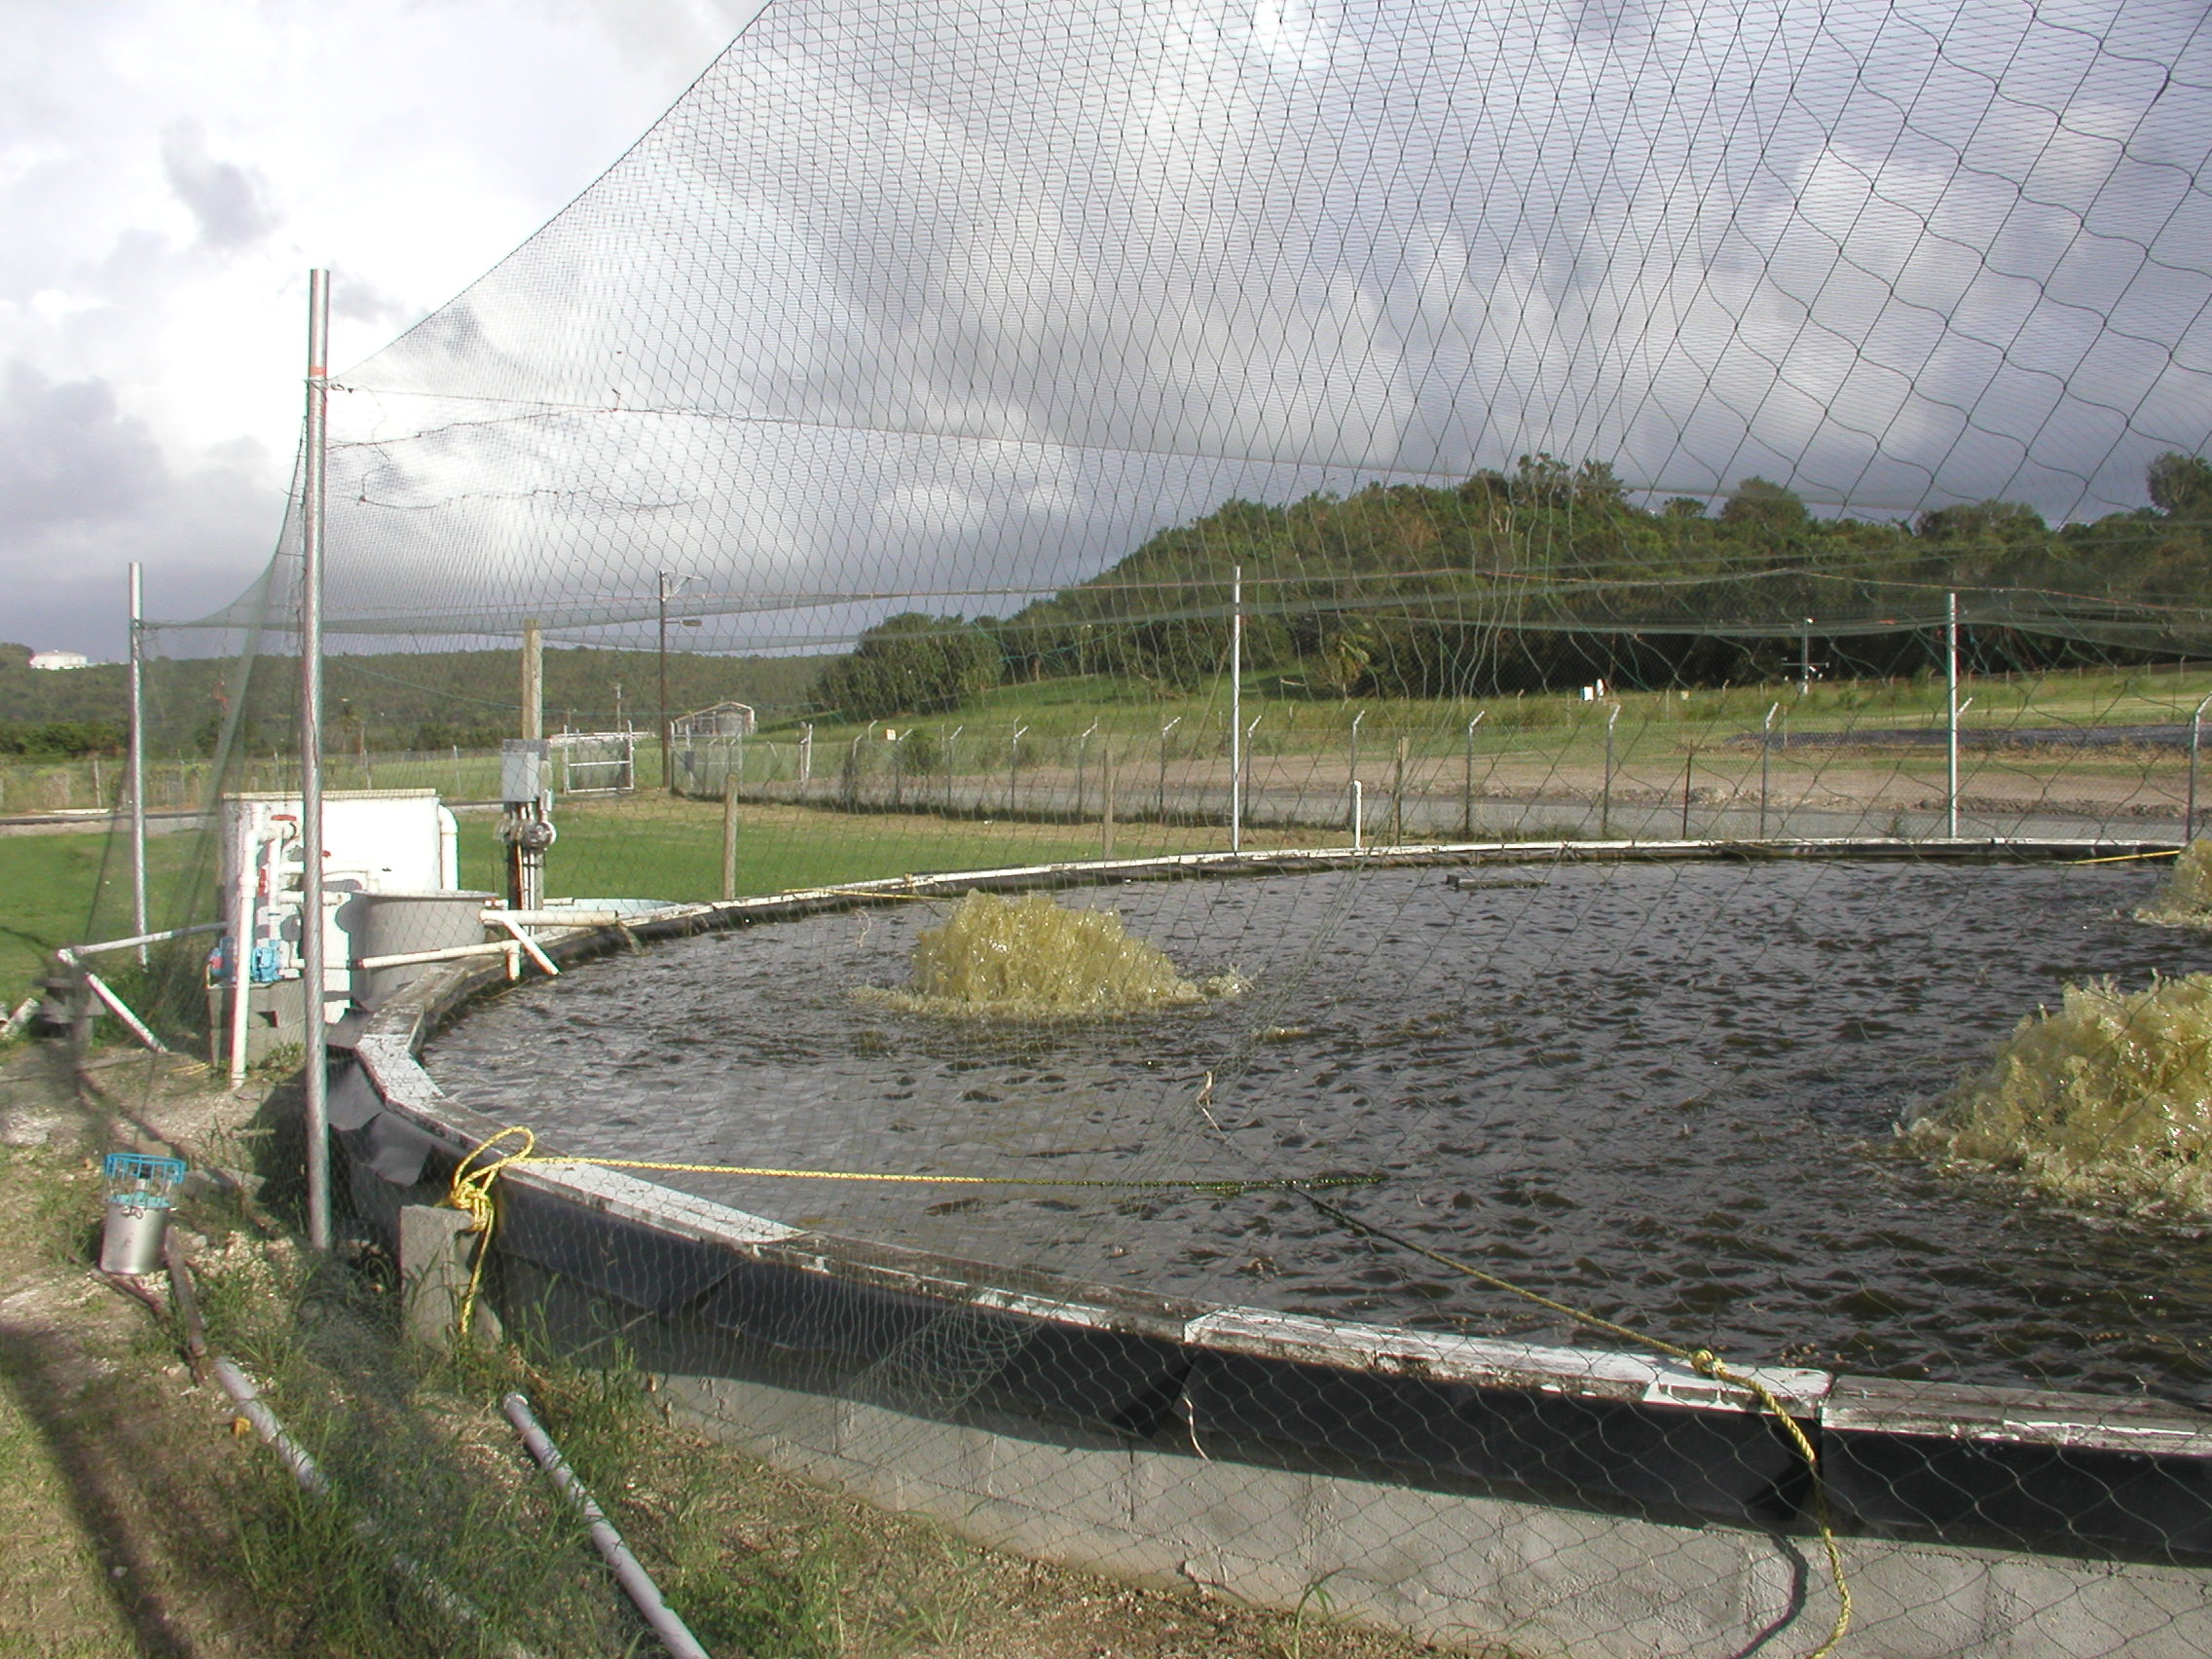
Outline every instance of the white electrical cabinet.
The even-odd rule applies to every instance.
[[[273,1046],[277,1031],[305,1017],[298,983],[302,974],[302,875],[301,800],[295,793],[246,793],[222,798],[221,879],[226,930],[210,968],[210,989],[227,990],[241,975],[251,990],[255,1029],[267,1024],[272,1035],[256,1049]],[[434,791],[334,792],[324,795],[324,980],[321,1012],[326,1022],[342,1017],[353,998],[355,946],[347,910],[357,894],[444,893],[458,888],[457,823]]]

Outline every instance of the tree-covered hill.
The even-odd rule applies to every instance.
[[[1325,692],[1451,696],[1569,684],[1598,673],[1633,684],[1693,683],[1754,678],[1815,644],[1825,656],[1843,640],[1862,672],[1905,672],[1927,664],[1931,627],[1955,590],[1971,627],[2009,635],[2019,659],[2187,653],[2212,645],[2212,463],[2169,453],[2150,466],[2146,507],[2053,529],[2031,508],[2003,500],[1949,506],[1904,521],[1816,515],[1788,489],[1748,477],[1715,510],[1687,497],[1640,506],[1602,462],[1524,456],[1514,473],[1485,471],[1455,487],[1375,486],[1346,497],[1319,495],[1279,506],[1234,499],[1201,519],[1161,532],[1098,577],[986,626],[1000,638],[1008,679],[1103,672],[1183,685],[1223,667],[1232,571],[1243,573],[1247,667]]]

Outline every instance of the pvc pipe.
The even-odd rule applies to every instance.
[[[514,954],[519,947],[511,940],[443,947],[431,950],[400,953],[353,959],[352,969],[365,972],[396,967],[459,960],[482,956]]]
[[[288,1467],[303,1490],[325,1500],[332,1496],[328,1479],[309,1452],[290,1436],[278,1419],[259,1395],[251,1380],[227,1356],[217,1355],[210,1368],[243,1418]],[[487,1622],[482,1610],[411,1558],[394,1553],[389,1558],[391,1567],[457,1622],[480,1626]],[[375,1544],[383,1541],[374,1523],[364,1517],[354,1519],[351,1529],[357,1538]],[[507,1638],[495,1644],[503,1659],[533,1659],[529,1649]]]
[[[509,933],[544,973],[550,977],[557,977],[561,970],[541,949],[510,912],[494,912],[496,923]]]
[[[165,1054],[170,1052],[159,1039],[98,976],[91,971],[81,969],[87,986],[131,1032],[145,1046],[152,1051]]]
[[[541,909],[512,908],[488,908],[479,913],[486,926],[504,926],[507,919],[524,927],[557,928],[612,925],[628,920],[638,920],[653,912],[626,912],[618,910],[575,907]]]
[[[511,1391],[502,1400],[502,1410],[521,1435],[530,1452],[587,1525],[594,1543],[644,1618],[675,1659],[712,1659],[679,1615],[667,1605],[651,1576],[635,1557],[535,1419],[524,1395]]]
[[[221,932],[224,924],[215,922],[139,934],[116,940],[70,945],[68,949],[74,956],[79,957],[146,945],[201,934]]]

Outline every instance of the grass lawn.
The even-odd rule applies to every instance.
[[[130,931],[127,842],[99,833],[0,836],[0,999],[13,1006],[46,968],[53,949],[99,936],[118,937]],[[153,916],[166,917],[168,900],[194,852],[197,836],[170,833],[149,839],[149,903]],[[93,910],[104,859],[116,861],[96,927]]]
[[[905,874],[1092,859],[1102,854],[1097,827],[948,820],[917,815],[854,813],[749,802],[741,811],[737,892],[746,896]],[[720,898],[721,810],[719,804],[641,794],[618,800],[565,804],[555,812],[560,837],[548,858],[548,893],[560,896],[653,898],[679,903]],[[1227,848],[1221,828],[1124,824],[1116,830],[1116,856],[1137,857]],[[461,874],[464,885],[498,891],[503,884],[502,852],[491,818],[471,817],[461,825]],[[1247,832],[1246,842],[1254,847],[1317,844],[1342,836],[1318,831],[1296,834]]]

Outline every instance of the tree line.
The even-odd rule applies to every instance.
[[[1747,477],[1717,506],[1683,496],[1641,506],[1604,462],[1524,455],[1513,471],[1485,470],[1455,486],[1382,485],[1277,505],[1232,499],[1199,519],[1161,531],[1106,571],[1004,618],[900,614],[870,630],[816,683],[817,704],[858,719],[951,709],[993,684],[1094,674],[1182,690],[1226,668],[1231,571],[1242,571],[1245,669],[1308,695],[1488,696],[1568,687],[1596,677],[1638,687],[1771,680],[1814,658],[1855,675],[1909,674],[1927,668],[1946,592],[1966,592],[1975,650],[2016,668],[2212,653],[2212,461],[2169,452],[2148,466],[2145,506],[2054,528],[2024,504],[1992,499],[1930,509],[1907,521],[1818,515],[1790,489]]]

